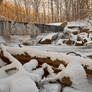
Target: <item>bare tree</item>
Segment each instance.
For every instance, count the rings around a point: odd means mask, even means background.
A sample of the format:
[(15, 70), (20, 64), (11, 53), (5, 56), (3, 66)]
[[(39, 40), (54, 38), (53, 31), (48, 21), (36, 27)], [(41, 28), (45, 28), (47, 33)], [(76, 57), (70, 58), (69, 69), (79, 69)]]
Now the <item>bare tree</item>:
[(30, 21), (31, 15), (30, 11), (31, 11), (32, 4), (32, 0), (23, 0), (24, 5), (26, 13), (25, 15), (25, 19), (24, 20), (28, 22)]
[(51, 19), (53, 23), (54, 20), (54, 0), (50, 0), (51, 8), (51, 17), (52, 15)]
[(32, 5), (33, 8), (35, 12), (35, 16), (34, 16), (35, 18), (35, 22), (38, 23), (39, 23), (39, 18), (38, 20), (39, 16), (38, 18), (39, 14), (39, 9), (41, 1), (42, 0), (33, 0)]
[(3, 1), (4, 0), (0, 0), (0, 5)]

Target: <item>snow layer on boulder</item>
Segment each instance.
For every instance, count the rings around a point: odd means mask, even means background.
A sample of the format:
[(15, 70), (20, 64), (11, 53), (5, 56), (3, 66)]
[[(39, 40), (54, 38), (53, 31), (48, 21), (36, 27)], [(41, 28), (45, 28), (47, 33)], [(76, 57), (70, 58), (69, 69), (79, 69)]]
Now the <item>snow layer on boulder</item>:
[(63, 45), (63, 40), (61, 39), (60, 38), (56, 44), (57, 45)]
[(44, 87), (40, 89), (40, 92), (60, 92), (61, 88), (60, 84), (56, 83), (52, 84), (48, 83), (42, 86)]
[(10, 86), (10, 91), (13, 92), (39, 92), (37, 88), (35, 82), (34, 84), (33, 80), (28, 77), (24, 76), (20, 76), (22, 77), (15, 78), (15, 79), (11, 81)]
[(87, 19), (75, 21), (69, 22), (68, 23), (66, 27), (65, 28), (65, 32), (69, 31), (70, 32), (74, 31), (73, 30), (68, 28), (69, 27), (74, 27), (72, 26), (76, 27), (80, 27), (85, 28), (90, 30), (88, 31), (92, 31), (92, 20), (85, 18)]
[(58, 68), (62, 70), (66, 68), (65, 67), (63, 64), (60, 64)]
[(9, 84), (5, 83), (1, 83), (1, 80), (0, 82), (0, 92), (10, 92), (10, 90), (8, 86), (7, 85)]
[(32, 60), (27, 63), (23, 65), (23, 67), (26, 71), (31, 72), (32, 70), (33, 69), (37, 67), (38, 65), (38, 61), (34, 59)]
[(45, 63), (42, 65), (42, 68), (47, 68), (48, 72), (49, 72), (50, 76), (55, 76), (54, 71), (51, 66)]
[(86, 86), (84, 85), (88, 83), (85, 70), (84, 69), (81, 65), (78, 59), (77, 60), (70, 62), (67, 67), (66, 67), (64, 71), (65, 75), (66, 76), (70, 76), (71, 79), (73, 83), (73, 85), (76, 89), (76, 86), (78, 88), (82, 88)]
[(29, 75), (30, 74), (28, 74), (24, 72), (19, 72), (21, 71), (18, 72), (11, 76), (6, 78), (0, 79), (0, 92), (31, 92), (29, 91), (35, 92), (39, 92), (37, 87), (36, 86), (35, 82), (33, 81)]
[(44, 37), (43, 38), (41, 41), (45, 41), (47, 39), (52, 40), (54, 37), (55, 35), (56, 37), (57, 33), (51, 33), (49, 34)]
[(66, 26), (78, 26), (79, 28), (79, 26), (83, 27), (86, 26), (85, 22), (81, 21), (75, 21), (77, 22), (74, 21), (72, 22), (68, 22), (68, 25)]
[(41, 78), (43, 76), (44, 72), (43, 68), (39, 68), (37, 69), (32, 71), (32, 73), (38, 74)]
[(49, 25), (59, 26), (63, 23), (48, 23), (50, 24), (46, 24)]
[(87, 42), (83, 45), (90, 47), (91, 46), (92, 48), (92, 41), (89, 41)]
[[(65, 77), (69, 77), (72, 82), (72, 87), (73, 87), (80, 90), (85, 90), (82, 92), (92, 92), (89, 90), (90, 86), (88, 83), (87, 77), (84, 69), (80, 63), (78, 59), (75, 59), (75, 60), (69, 63), (66, 68), (62, 71), (60, 71), (62, 72), (57, 75), (61, 78), (61, 80), (62, 82), (62, 78)], [(75, 90), (75, 92), (76, 92), (76, 91)]]
[(74, 89), (69, 87), (65, 87), (63, 91), (64, 92), (84, 92), (76, 89)]

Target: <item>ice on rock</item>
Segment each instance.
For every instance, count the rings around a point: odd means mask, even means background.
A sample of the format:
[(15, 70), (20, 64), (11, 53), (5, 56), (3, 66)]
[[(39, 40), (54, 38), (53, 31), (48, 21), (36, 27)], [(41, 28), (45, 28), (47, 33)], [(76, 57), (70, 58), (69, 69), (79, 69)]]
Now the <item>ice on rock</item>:
[(51, 33), (49, 34), (44, 37), (43, 38), (41, 41), (45, 41), (46, 39), (50, 39), (50, 40), (58, 34), (56, 33)]

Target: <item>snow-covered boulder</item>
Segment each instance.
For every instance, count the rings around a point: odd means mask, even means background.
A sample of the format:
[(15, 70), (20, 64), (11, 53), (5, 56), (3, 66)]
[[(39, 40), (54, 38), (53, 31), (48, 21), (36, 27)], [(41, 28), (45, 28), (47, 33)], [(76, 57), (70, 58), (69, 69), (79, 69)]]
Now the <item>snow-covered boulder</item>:
[(50, 44), (55, 40), (57, 39), (58, 35), (57, 33), (51, 33), (42, 38), (42, 41), (41, 39), (39, 43), (42, 44)]
[(71, 30), (72, 34), (77, 35), (79, 32), (79, 30), (74, 29), (76, 30)]
[(10, 83), (10, 92), (39, 92), (37, 87), (36, 86), (36, 85), (33, 80), (26, 76), (23, 76), (19, 77), (15, 77), (14, 80), (13, 79)]
[(48, 83), (44, 85), (42, 86), (44, 87), (40, 88), (40, 92), (60, 92), (61, 88), (60, 84), (59, 83), (55, 83), (51, 84), (52, 83)]
[(83, 32), (88, 33), (89, 31), (89, 29), (87, 28), (81, 28), (80, 31), (81, 34)]
[(28, 41), (24, 41), (23, 44), (24, 45), (25, 45), (29, 46), (34, 44), (34, 41), (30, 40), (26, 40)]
[(50, 23), (45, 25), (47, 25), (58, 26), (59, 26), (63, 23), (59, 22), (61, 23)]
[(89, 83), (88, 82), (85, 70), (84, 69), (78, 60), (78, 59), (75, 60), (69, 63), (67, 67), (61, 72), (61, 76), (62, 76), (61, 80), (62, 82), (62, 78), (67, 77), (69, 77), (72, 82), (72, 86), (75, 88), (83, 89), (85, 87), (87, 87), (85, 86)]
[(83, 91), (72, 88), (68, 87), (65, 87), (63, 91), (64, 92), (83, 92)]
[(88, 35), (88, 34), (84, 32), (79, 34), (78, 33), (78, 37), (80, 37), (82, 39), (87, 37)]
[(34, 70), (38, 65), (38, 61), (34, 59), (33, 59), (31, 60), (27, 63), (23, 65), (23, 67), (26, 71), (31, 72), (33, 68)]
[(72, 45), (76, 42), (70, 39), (66, 39), (68, 40), (63, 40), (63, 43), (67, 45)]
[(68, 23), (69, 22), (64, 22), (60, 25), (63, 27), (66, 27)]
[(56, 44), (57, 45), (63, 45), (63, 40), (61, 39), (60, 38)]
[(41, 41), (44, 36), (45, 35), (40, 35), (36, 37), (36, 44), (37, 44)]
[(89, 41), (85, 43), (84, 46), (86, 46), (90, 47), (91, 46), (92, 48), (92, 41)]
[(84, 45), (82, 41), (76, 41), (75, 44), (75, 46), (83, 46)]

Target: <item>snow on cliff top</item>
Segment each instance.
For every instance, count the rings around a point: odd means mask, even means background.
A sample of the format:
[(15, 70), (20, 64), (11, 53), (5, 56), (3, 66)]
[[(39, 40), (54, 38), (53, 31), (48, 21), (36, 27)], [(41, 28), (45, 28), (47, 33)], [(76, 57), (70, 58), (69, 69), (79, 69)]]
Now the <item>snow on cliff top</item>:
[(63, 23), (48, 23), (50, 24), (46, 24), (49, 25), (59, 26)]
[[(86, 27), (90, 29), (91, 29), (90, 31), (92, 31), (92, 24), (92, 20), (87, 18), (83, 20), (71, 21), (73, 22), (68, 22), (67, 26), (77, 26)], [(60, 26), (62, 23), (63, 22), (59, 23), (61, 22), (57, 23), (50, 23), (46, 25), (49, 25)]]

